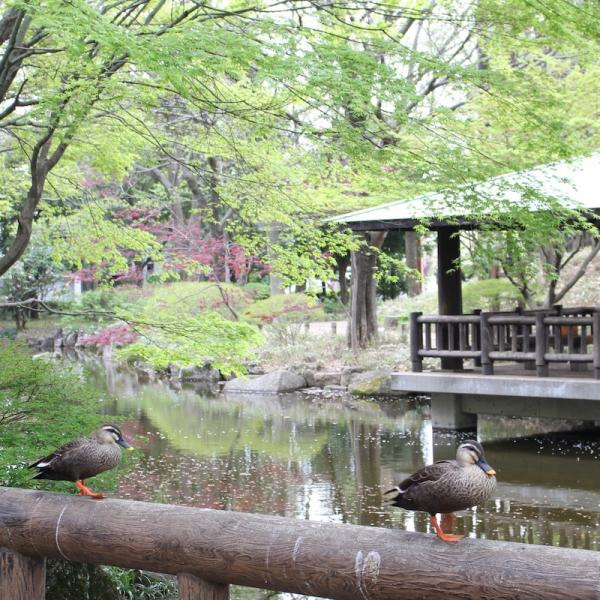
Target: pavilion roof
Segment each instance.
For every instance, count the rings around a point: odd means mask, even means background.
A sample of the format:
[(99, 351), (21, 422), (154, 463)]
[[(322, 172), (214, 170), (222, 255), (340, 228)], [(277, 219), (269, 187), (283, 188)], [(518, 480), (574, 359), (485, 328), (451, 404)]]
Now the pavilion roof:
[[(331, 222), (347, 223), (354, 230), (411, 229), (425, 218), (429, 227), (433, 229), (450, 225), (474, 226), (474, 214), (470, 215), (465, 210), (467, 198), (474, 195), (484, 198), (502, 200), (508, 211), (508, 204), (524, 205), (531, 193), (554, 198), (565, 206), (600, 213), (600, 152), (585, 157), (543, 165), (517, 172), (511, 172), (455, 189), (429, 193), (344, 214), (328, 219)], [(536, 203), (534, 199), (527, 204), (529, 210), (536, 211)]]

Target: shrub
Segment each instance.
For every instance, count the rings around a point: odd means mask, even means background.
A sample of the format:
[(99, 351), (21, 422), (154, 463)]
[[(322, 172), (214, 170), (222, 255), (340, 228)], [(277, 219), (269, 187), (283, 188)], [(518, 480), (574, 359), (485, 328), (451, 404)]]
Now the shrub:
[[(31, 472), (25, 466), (73, 438), (88, 434), (99, 426), (104, 419), (98, 412), (102, 405), (96, 391), (83, 382), (75, 367), (70, 367), (44, 360), (33, 360), (21, 344), (13, 342), (2, 342), (0, 346), (0, 485), (24, 487), (37, 487), (49, 484), (31, 480)], [(73, 484), (61, 482), (50, 482), (51, 490), (75, 490)], [(115, 474), (104, 474), (101, 486), (115, 481)]]
[(232, 284), (218, 284), (207, 282), (174, 282), (150, 287), (151, 295), (140, 301), (139, 307), (144, 314), (153, 317), (157, 311), (170, 311), (173, 315), (177, 314), (185, 316), (196, 316), (207, 310), (214, 310), (228, 319), (232, 316), (227, 304), (235, 311), (239, 311), (251, 301), (253, 297), (252, 291)]
[(312, 297), (302, 294), (280, 294), (254, 303), (246, 308), (243, 313), (243, 317), (249, 320), (260, 323), (270, 323), (276, 319), (291, 322), (297, 322), (305, 320), (320, 320), (324, 318), (324, 311), (322, 305)]
[(106, 312), (111, 313), (121, 308), (125, 308), (129, 305), (124, 294), (118, 293), (115, 289), (102, 287), (98, 289), (86, 292), (81, 297), (79, 303), (79, 310), (86, 312), (97, 312), (101, 314), (90, 314), (87, 318), (92, 321), (99, 322), (106, 322), (115, 319), (110, 315), (102, 315), (101, 313)]
[(250, 291), (253, 296), (253, 300), (257, 301), (265, 299), (270, 297), (270, 285), (265, 283), (257, 282), (252, 282), (243, 287), (244, 289)]
[(477, 308), (487, 311), (512, 310), (517, 305), (522, 298), (518, 290), (512, 285), (508, 279), (487, 279), (483, 280), (473, 280), (463, 284), (463, 309), (465, 313), (471, 312)]

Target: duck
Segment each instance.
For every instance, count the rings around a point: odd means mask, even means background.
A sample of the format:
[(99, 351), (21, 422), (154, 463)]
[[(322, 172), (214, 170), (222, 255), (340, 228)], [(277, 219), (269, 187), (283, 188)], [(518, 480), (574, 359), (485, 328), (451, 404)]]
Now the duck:
[(38, 470), (32, 479), (60, 480), (73, 482), (79, 490), (79, 495), (86, 496), (96, 499), (102, 499), (106, 497), (103, 493), (93, 493), (86, 485), (87, 479), (114, 468), (120, 463), (122, 448), (132, 451), (132, 446), (125, 440), (121, 431), (117, 426), (110, 424), (103, 424), (92, 437), (76, 439), (64, 445), (50, 454), (31, 464), (28, 468)]
[[(492, 496), (496, 488), (496, 471), (487, 463), (482, 445), (474, 440), (466, 440), (458, 446), (455, 460), (446, 460), (438, 461), (424, 467), (385, 493), (387, 504), (409, 510), (429, 512), (431, 523), (438, 538), (449, 543), (457, 542), (465, 536), (443, 532), (443, 528), (452, 527), (454, 520), (454, 512), (467, 509), (482, 503)], [(442, 513), (442, 526), (438, 521), (436, 515)]]

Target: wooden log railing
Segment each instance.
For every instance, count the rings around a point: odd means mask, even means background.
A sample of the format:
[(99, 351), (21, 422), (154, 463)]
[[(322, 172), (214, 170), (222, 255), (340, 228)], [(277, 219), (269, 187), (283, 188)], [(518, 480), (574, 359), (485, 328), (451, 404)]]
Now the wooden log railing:
[(548, 376), (550, 363), (568, 363), (572, 370), (579, 370), (587, 364), (592, 364), (594, 378), (600, 379), (600, 308), (583, 307), (565, 309), (561, 307), (536, 311), (519, 311), (500, 313), (475, 313), (471, 315), (423, 315), (419, 313), (411, 313), (410, 351), (413, 371), (421, 371), (424, 357), (453, 357), (463, 359), (474, 359), (485, 375), (493, 374), (495, 361), (511, 361), (524, 363), (525, 368), (535, 368), (539, 376)]
[(29, 490), (0, 488), (0, 600), (43, 600), (45, 557), (147, 570), (178, 575), (181, 600), (228, 600), (228, 584), (233, 584), (344, 600), (489, 599), (502, 600), (525, 598), (531, 600), (596, 599), (600, 598), (600, 553), (584, 550), (470, 539), (455, 545), (445, 544), (432, 535), (361, 526), (316, 522), (278, 517), (119, 500), (94, 501), (87, 498)]

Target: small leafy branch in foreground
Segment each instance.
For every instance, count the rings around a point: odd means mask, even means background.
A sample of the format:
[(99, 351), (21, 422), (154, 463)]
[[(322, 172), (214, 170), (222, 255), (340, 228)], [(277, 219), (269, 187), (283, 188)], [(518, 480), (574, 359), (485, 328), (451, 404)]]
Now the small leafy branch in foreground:
[(139, 361), (158, 369), (165, 369), (172, 365), (178, 366), (201, 365), (208, 363), (226, 375), (230, 374), (241, 375), (244, 371), (243, 360), (252, 356), (257, 346), (262, 345), (263, 339), (256, 327), (248, 323), (228, 320), (214, 311), (206, 311), (197, 316), (178, 316), (141, 320), (133, 315), (122, 314), (118, 316), (128, 322), (131, 328), (140, 335), (140, 341), (129, 345), (119, 350), (118, 356), (129, 361)]

